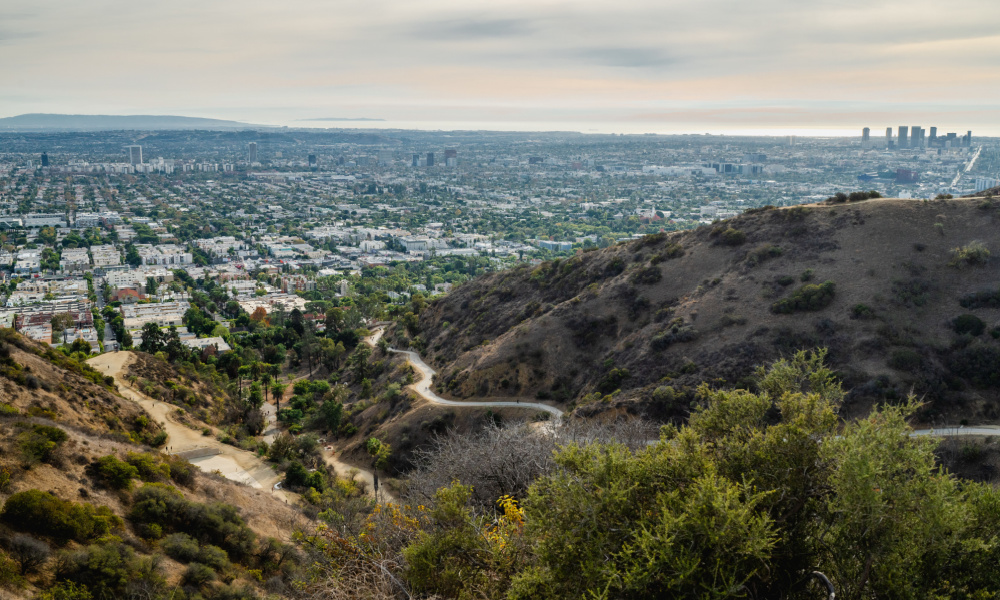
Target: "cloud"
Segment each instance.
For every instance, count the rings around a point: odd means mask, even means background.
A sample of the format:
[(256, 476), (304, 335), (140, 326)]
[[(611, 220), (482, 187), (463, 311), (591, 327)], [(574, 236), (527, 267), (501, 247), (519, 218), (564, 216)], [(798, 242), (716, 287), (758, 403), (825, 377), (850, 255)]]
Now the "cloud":
[[(695, 119), (753, 122), (828, 119), (840, 123), (855, 115), (903, 112), (921, 102), (951, 102), (934, 114), (994, 104), (1000, 89), (1000, 37), (991, 29), (1000, 18), (1000, 1), (981, 0), (840, 0), (833, 2), (777, 0), (494, 0), (488, 4), (456, 0), (368, 0), (355, 3), (301, 0), (294, 11), (272, 0), (175, 0), (169, 7), (130, 0), (100, 0), (99, 6), (55, 0), (6, 0), (0, 11), (0, 113), (46, 112), (173, 112), (198, 106), (198, 116), (290, 122), (323, 114), (371, 114), (390, 119), (554, 118), (565, 114), (596, 119), (651, 115), (649, 121)], [(874, 98), (886, 103), (877, 109), (845, 107), (843, 103)], [(788, 107), (783, 113), (754, 107)]]
[(635, 68), (658, 67), (668, 66), (675, 63), (661, 49), (653, 47), (640, 48), (636, 47), (591, 47), (576, 49), (563, 53), (563, 57), (573, 62), (582, 62), (590, 64), (613, 67)]
[(537, 29), (536, 23), (530, 19), (508, 18), (462, 18), (443, 20), (427, 21), (408, 26), (406, 30), (408, 37), (419, 40), (436, 41), (474, 41), (491, 38), (506, 38), (529, 35)]

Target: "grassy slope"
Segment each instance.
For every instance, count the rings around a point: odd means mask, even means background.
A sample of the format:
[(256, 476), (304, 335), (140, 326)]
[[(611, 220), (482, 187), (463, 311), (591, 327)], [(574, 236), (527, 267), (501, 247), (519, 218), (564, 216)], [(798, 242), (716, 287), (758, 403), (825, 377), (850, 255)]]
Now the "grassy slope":
[[(961, 308), (957, 299), (966, 294), (1000, 285), (1000, 260), (962, 269), (948, 266), (952, 249), (978, 239), (997, 252), (1000, 208), (979, 198), (929, 202), (885, 199), (845, 205), (819, 205), (745, 215), (719, 225), (744, 231), (746, 242), (729, 246), (709, 227), (624, 244), (561, 261), (484, 276), (434, 302), (420, 315), (420, 336), (440, 373), (440, 386), (457, 397), (549, 397), (572, 406), (599, 389), (611, 367), (628, 369), (630, 376), (615, 387), (606, 381), (603, 393), (618, 386), (622, 392), (608, 403), (594, 402), (581, 409), (587, 412), (617, 406), (662, 418), (682, 418), (689, 409), (693, 386), (702, 381), (736, 383), (746, 379), (753, 367), (800, 348), (825, 346), (852, 393), (848, 410), (864, 410), (870, 402), (903, 396), (911, 387), (930, 403), (923, 416), (990, 421), (1000, 418), (997, 389), (978, 389), (954, 374), (956, 336), (948, 323), (959, 314), (974, 313), (990, 327), (1000, 321), (1000, 310)], [(813, 283), (834, 280), (837, 292), (831, 304), (818, 311), (774, 315), (770, 306), (802, 285), (799, 275), (812, 268)], [(889, 366), (889, 357), (906, 349), (918, 353), (919, 366), (899, 370)], [(681, 244), (685, 255), (651, 265), (650, 257), (665, 253), (671, 244)], [(652, 341), (672, 328), (678, 331), (675, 342), (658, 350)], [(874, 309), (874, 319), (853, 319), (852, 308), (861, 303)], [(636, 282), (636, 274), (652, 267), (662, 276), (653, 283)], [(770, 245), (782, 248), (781, 256), (755, 260), (753, 255)], [(668, 384), (678, 393), (652, 401), (654, 388)], [(987, 333), (971, 343), (973, 347), (1000, 348)], [(785, 275), (796, 279), (789, 286), (776, 283)]]

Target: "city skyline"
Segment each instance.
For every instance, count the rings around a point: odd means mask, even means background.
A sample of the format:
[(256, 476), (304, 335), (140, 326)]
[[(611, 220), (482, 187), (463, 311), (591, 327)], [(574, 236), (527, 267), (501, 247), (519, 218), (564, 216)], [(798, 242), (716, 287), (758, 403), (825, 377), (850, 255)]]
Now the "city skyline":
[[(175, 3), (169, 9), (110, 0), (101, 5), (9, 2), (0, 11), (0, 72), (6, 83), (0, 94), (0, 117), (39, 112), (74, 114), (176, 114), (299, 127), (553, 129), (601, 132), (726, 133), (851, 135), (869, 122), (935, 122), (944, 129), (1000, 134), (1000, 121), (993, 100), (1000, 87), (994, 67), (1000, 55), (1000, 39), (990, 29), (1000, 6), (979, 0), (963, 0), (945, 7), (936, 3), (887, 0), (831, 6), (799, 6), (773, 0), (756, 4), (634, 1), (620, 4), (504, 1), (481, 9), (445, 0), (409, 5), (385, 1), (347, 6), (308, 1), (294, 10), (263, 2)], [(968, 13), (980, 16), (970, 25)]]

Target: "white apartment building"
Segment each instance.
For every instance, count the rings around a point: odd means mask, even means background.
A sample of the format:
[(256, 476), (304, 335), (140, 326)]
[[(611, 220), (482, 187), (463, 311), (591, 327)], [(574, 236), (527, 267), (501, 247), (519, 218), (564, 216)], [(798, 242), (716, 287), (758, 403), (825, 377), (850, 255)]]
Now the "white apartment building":
[(86, 248), (80, 248), (70, 249), (68, 248), (63, 250), (60, 260), (60, 270), (63, 272), (80, 272), (89, 270), (90, 266), (90, 258)]
[(193, 259), (192, 254), (185, 249), (174, 244), (166, 244), (155, 246), (148, 244), (136, 244), (135, 247), (142, 261), (142, 265), (167, 266), (193, 264)]

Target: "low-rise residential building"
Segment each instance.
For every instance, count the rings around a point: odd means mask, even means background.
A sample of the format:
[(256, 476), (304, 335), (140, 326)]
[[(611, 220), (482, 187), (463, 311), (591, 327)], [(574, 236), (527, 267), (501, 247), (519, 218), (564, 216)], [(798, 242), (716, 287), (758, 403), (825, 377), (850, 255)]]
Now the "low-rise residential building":
[(163, 244), (155, 246), (148, 244), (136, 244), (135, 247), (142, 261), (142, 265), (165, 266), (184, 265), (193, 263), (193, 259), (192, 254), (185, 249), (174, 244)]
[(19, 251), (16, 258), (16, 262), (14, 266), (14, 272), (20, 274), (36, 273), (41, 271), (41, 252), (37, 250), (24, 249)]
[(90, 269), (90, 258), (86, 248), (68, 248), (63, 250), (60, 259), (60, 270), (63, 272), (82, 272)]
[(138, 330), (148, 323), (154, 323), (161, 327), (178, 326), (183, 325), (183, 315), (190, 308), (190, 304), (185, 301), (144, 304), (123, 304), (120, 308), (125, 328), (129, 330)]
[(121, 265), (121, 255), (118, 249), (112, 245), (99, 245), (97, 246), (92, 246), (90, 250), (93, 260), (93, 267), (98, 268), (111, 267)]
[(182, 339), (182, 343), (186, 346), (192, 348), (202, 350), (210, 346), (214, 346), (217, 352), (226, 352), (232, 349), (222, 337), (208, 337), (206, 338), (196, 338)]

